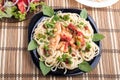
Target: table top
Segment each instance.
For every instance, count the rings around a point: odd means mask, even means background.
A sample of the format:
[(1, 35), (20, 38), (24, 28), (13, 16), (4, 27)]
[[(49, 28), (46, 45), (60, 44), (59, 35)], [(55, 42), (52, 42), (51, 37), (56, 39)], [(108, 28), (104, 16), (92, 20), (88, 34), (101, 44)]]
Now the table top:
[(54, 8), (75, 8), (79, 9), (86, 8), (88, 12), (89, 15), (92, 16), (95, 21), (100, 33), (104, 34), (105, 35), (105, 39), (102, 40), (102, 53), (100, 61), (96, 68), (92, 71), (88, 73), (82, 75), (70, 76), (51, 76), (53, 75), (43, 76), (42, 74), (35, 66), (33, 63), (29, 53), (27, 50), (28, 41), (27, 37), (28, 37), (27, 31), (28, 33), (28, 25), (30, 21), (30, 18), (24, 21), (20, 22), (13, 23), (9, 23), (7, 20), (3, 22), (4, 21), (0, 21), (0, 80), (119, 80), (120, 78), (120, 37), (119, 39), (120, 31), (120, 0), (119, 2), (111, 6), (104, 8), (96, 9), (98, 8), (91, 8), (83, 5), (79, 3), (74, 0), (45, 0), (45, 3)]

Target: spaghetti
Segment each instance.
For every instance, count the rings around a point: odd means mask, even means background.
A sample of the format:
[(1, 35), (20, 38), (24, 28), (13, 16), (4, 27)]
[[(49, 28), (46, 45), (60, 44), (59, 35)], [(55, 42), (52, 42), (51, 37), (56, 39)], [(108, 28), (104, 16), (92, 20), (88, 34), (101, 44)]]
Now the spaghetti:
[(47, 17), (42, 20), (38, 25), (34, 32), (33, 39), (37, 42), (39, 46), (37, 49), (38, 52), (41, 58), (40, 60), (44, 61), (45, 65), (52, 68), (51, 69), (52, 71), (56, 71), (58, 67), (58, 69), (65, 69), (64, 75), (67, 71), (68, 70), (72, 70), (76, 68), (78, 68), (78, 64), (82, 63), (85, 59), (85, 61), (89, 61), (93, 59), (99, 52), (99, 48), (92, 40), (94, 33), (92, 28), (89, 22), (82, 18), (78, 14), (74, 13), (63, 13), (60, 11), (56, 13), (57, 14), (51, 17)]

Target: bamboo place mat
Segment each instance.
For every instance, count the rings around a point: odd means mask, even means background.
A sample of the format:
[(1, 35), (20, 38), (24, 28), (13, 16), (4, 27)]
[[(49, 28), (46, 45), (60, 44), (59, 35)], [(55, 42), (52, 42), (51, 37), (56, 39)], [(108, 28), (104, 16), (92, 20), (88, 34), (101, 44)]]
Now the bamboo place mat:
[(95, 69), (89, 73), (83, 74), (84, 75), (70, 76), (67, 77), (63, 76), (51, 76), (53, 75), (43, 76), (41, 73), (35, 66), (33, 63), (29, 53), (27, 50), (28, 41), (27, 37), (28, 37), (27, 31), (28, 33), (28, 26), (30, 19), (25, 20), (25, 21), (13, 23), (8, 23), (7, 21), (3, 22), (0, 22), (0, 80), (120, 80), (120, 36), (120, 1), (114, 5), (109, 7), (99, 9), (87, 7), (78, 3), (74, 0), (48, 0), (44, 1), (50, 6), (54, 6), (53, 7), (56, 8), (55, 6), (61, 6), (58, 8), (75, 8), (79, 9), (86, 8), (88, 12), (89, 15), (92, 16), (96, 23), (100, 33), (104, 34), (106, 39), (102, 40), (102, 55), (99, 63)]

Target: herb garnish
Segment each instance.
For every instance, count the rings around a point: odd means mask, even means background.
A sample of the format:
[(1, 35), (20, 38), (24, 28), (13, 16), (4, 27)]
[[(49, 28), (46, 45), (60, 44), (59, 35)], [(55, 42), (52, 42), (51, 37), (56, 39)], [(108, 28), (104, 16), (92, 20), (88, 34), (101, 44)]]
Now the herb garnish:
[(29, 51), (32, 50), (36, 49), (38, 46), (35, 40), (32, 39), (28, 45), (28, 49)]
[(79, 69), (83, 71), (88, 72), (92, 70), (92, 68), (89, 64), (88, 62), (84, 61), (78, 65)]
[(105, 36), (101, 34), (97, 33), (95, 33), (92, 40), (94, 41), (98, 41), (102, 40)]
[(42, 73), (44, 76), (48, 74), (51, 70), (51, 68), (46, 66), (44, 63), (45, 62), (40, 61), (39, 64), (40, 70), (41, 68)]
[(87, 19), (87, 13), (86, 9), (82, 9), (80, 13), (81, 18)]
[(54, 15), (54, 10), (52, 9), (53, 8), (44, 4), (42, 4), (42, 8), (43, 14), (50, 17)]
[(67, 64), (72, 64), (71, 57), (69, 55), (65, 54), (63, 54), (62, 57), (58, 57), (57, 60), (60, 62), (65, 62)]

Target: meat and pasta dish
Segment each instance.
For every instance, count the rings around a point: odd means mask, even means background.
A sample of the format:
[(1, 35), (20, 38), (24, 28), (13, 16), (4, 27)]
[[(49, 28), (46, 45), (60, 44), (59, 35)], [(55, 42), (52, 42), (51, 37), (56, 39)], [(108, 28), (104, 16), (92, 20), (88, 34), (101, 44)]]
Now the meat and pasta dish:
[(33, 37), (34, 39), (37, 43), (39, 45), (37, 49), (38, 53), (40, 56), (40, 60), (44, 61), (45, 65), (52, 68), (51, 69), (52, 71), (56, 71), (58, 69), (65, 69), (64, 75), (67, 71), (68, 70), (72, 70), (76, 68), (78, 68), (78, 64), (82, 63), (84, 61), (89, 61), (93, 59), (93, 58), (99, 54), (99, 48), (92, 40), (94, 33), (92, 27), (89, 22), (82, 18), (78, 14), (74, 13), (63, 13), (60, 11), (59, 10), (56, 14), (51, 17), (47, 17), (43, 18), (41, 22), (38, 24), (36, 29), (35, 29)]

